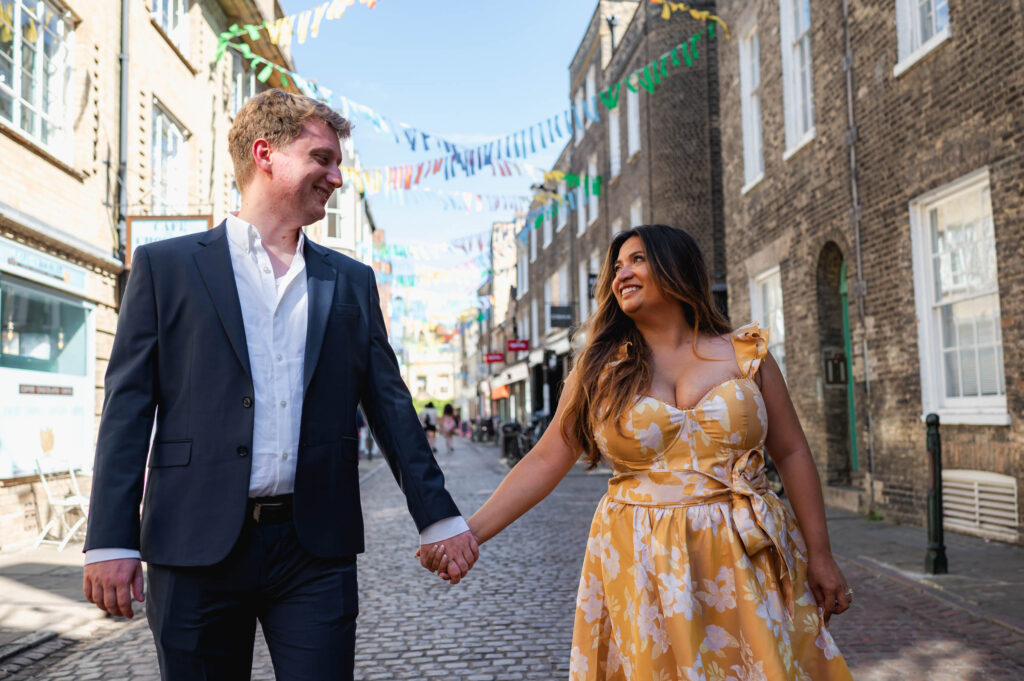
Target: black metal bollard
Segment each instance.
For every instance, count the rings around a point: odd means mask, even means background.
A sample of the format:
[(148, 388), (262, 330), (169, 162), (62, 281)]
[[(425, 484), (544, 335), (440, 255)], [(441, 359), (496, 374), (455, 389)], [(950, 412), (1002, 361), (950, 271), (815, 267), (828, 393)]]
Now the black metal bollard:
[(939, 431), (939, 415), (932, 413), (926, 416), (927, 431), (926, 442), (929, 458), (930, 481), (927, 502), (928, 530), (928, 548), (925, 561), (925, 571), (930, 574), (947, 574), (948, 566), (943, 533), (941, 437)]

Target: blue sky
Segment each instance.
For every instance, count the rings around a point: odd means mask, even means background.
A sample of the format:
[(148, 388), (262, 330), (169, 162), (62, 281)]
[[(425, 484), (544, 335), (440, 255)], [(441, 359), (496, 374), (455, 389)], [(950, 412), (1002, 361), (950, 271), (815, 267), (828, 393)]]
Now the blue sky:
[[(596, 0), (379, 0), (372, 10), (355, 3), (340, 19), (322, 22), (318, 36), (298, 45), (293, 37), (293, 53), (298, 73), (385, 116), (457, 142), (472, 143), (510, 134), (564, 110), (568, 105), (568, 67), (597, 4)], [(389, 242), (398, 244), (439, 243), (490, 229), (492, 221), (510, 218), (512, 213), (450, 211), (433, 202), (402, 206), (381, 196), (370, 198), (376, 223), (386, 231)], [(364, 167), (417, 163), (439, 154), (410, 151), (408, 144), (396, 144), (392, 135), (376, 133), (368, 121), (358, 121), (353, 137)], [(528, 177), (496, 178), (483, 174), (457, 181), (427, 180), (424, 185), (434, 189), (489, 194), (529, 195)], [(468, 295), (473, 286), (432, 286), (417, 293), (449, 301), (462, 290)], [(317, 6), (319, 0), (281, 0), (285, 13), (296, 13)], [(546, 169), (552, 165), (560, 148), (530, 156), (529, 162)], [(410, 271), (411, 263), (395, 262), (400, 271)], [(449, 259), (433, 265), (452, 266)]]

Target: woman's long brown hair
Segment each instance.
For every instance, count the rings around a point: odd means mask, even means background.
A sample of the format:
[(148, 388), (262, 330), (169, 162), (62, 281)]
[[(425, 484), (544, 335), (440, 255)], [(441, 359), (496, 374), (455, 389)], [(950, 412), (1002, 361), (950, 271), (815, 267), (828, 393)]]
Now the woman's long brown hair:
[[(575, 364), (576, 381), (569, 394), (561, 423), (563, 437), (582, 446), (583, 454), (591, 468), (597, 465), (600, 455), (594, 435), (595, 424), (613, 419), (618, 429), (621, 418), (651, 382), (650, 350), (633, 321), (621, 310), (612, 290), (615, 275), (614, 264), (625, 241), (635, 236), (642, 240), (652, 280), (665, 297), (676, 300), (682, 307), (686, 321), (694, 330), (694, 349), (699, 334), (720, 335), (731, 331), (727, 318), (714, 306), (709, 278), (704, 260), (696, 241), (683, 230), (663, 225), (644, 225), (617, 234), (609, 247), (596, 286), (597, 310), (580, 329), (586, 334), (586, 343)], [(625, 343), (627, 352), (620, 363), (620, 349)]]

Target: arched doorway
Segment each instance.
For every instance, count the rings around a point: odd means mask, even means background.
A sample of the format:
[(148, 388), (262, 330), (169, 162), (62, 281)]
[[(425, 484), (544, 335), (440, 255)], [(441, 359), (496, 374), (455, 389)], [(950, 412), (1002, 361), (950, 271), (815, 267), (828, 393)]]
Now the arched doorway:
[(821, 251), (817, 271), (817, 296), (822, 382), (822, 392), (826, 448), (825, 482), (831, 486), (847, 486), (851, 484), (852, 475), (857, 469), (857, 449), (852, 380), (850, 374), (851, 365), (849, 319), (846, 280), (846, 264), (840, 249), (834, 242), (828, 242)]

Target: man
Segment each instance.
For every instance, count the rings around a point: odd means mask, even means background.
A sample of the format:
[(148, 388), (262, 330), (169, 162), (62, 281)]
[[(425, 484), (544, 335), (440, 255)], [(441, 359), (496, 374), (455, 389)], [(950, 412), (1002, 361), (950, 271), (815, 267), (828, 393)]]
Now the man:
[(360, 404), (404, 493), (421, 536), (421, 562), (446, 554), (452, 583), (467, 572), (478, 555), (476, 543), (444, 486), (443, 476), (431, 453), (388, 344), (372, 269), (307, 240), (300, 228), (323, 218), (330, 194), (341, 185), (339, 140), (349, 134), (349, 123), (324, 104), (272, 89), (250, 100), (240, 109), (228, 138), (242, 209), (209, 232), (148, 245), (136, 250), (106, 376), (106, 397), (99, 432), (87, 539), (83, 590), (87, 598), (111, 614), (132, 617), (131, 596), (144, 600), (141, 560), (148, 561), (149, 591), (147, 610), (164, 681), (249, 679), (256, 620), (262, 624), (278, 679), (352, 679), (357, 602), (355, 555), (364, 550), (358, 488), (356, 410)]

